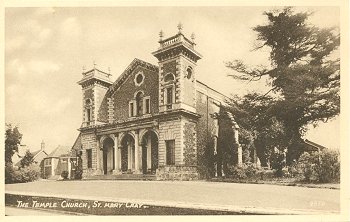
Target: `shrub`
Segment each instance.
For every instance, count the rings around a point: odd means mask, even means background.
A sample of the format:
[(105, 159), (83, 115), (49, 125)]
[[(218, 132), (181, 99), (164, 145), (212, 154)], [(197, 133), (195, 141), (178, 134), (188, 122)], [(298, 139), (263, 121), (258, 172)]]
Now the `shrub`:
[(81, 169), (77, 168), (74, 174), (74, 179), (82, 179), (82, 177), (83, 171)]
[(273, 153), (271, 157), (271, 168), (275, 170), (275, 176), (278, 177), (283, 177), (284, 175), (283, 167), (285, 166), (285, 161), (284, 154), (282, 153)]
[(235, 179), (257, 179), (259, 178), (259, 174), (258, 173), (259, 169), (252, 163), (249, 162), (247, 163), (242, 164), (242, 166), (229, 166), (228, 169), (228, 176)]
[(257, 173), (258, 169), (256, 167), (253, 163), (247, 162), (249, 163), (243, 164), (243, 168), (245, 172), (247, 177), (250, 178), (254, 177)]
[(293, 164), (287, 167), (288, 175), (288, 177), (297, 178), (295, 177), (300, 177), (301, 173), (302, 174), (300, 170), (298, 168), (296, 163), (293, 163)]
[(8, 164), (5, 168), (5, 183), (21, 183), (30, 182), (38, 179), (40, 174), (40, 167), (35, 164), (31, 164), (28, 166), (18, 169), (14, 169), (13, 166)]
[(339, 152), (331, 150), (324, 150), (320, 152), (306, 153), (302, 154), (298, 162), (297, 167), (303, 175), (303, 179), (307, 182), (319, 182), (323, 183), (334, 182), (340, 182), (340, 171)]
[(5, 168), (5, 184), (8, 184), (13, 183), (14, 170), (12, 164), (8, 163), (6, 163)]
[(68, 179), (68, 175), (69, 175), (68, 171), (62, 171), (61, 173), (61, 177), (64, 179)]
[(232, 166), (234, 167), (229, 167), (229, 176), (236, 179), (246, 179), (247, 177), (246, 173), (243, 167), (237, 166)]
[(265, 180), (273, 180), (271, 179), (275, 178), (275, 170), (269, 169), (264, 169), (262, 172), (262, 178), (260, 179)]

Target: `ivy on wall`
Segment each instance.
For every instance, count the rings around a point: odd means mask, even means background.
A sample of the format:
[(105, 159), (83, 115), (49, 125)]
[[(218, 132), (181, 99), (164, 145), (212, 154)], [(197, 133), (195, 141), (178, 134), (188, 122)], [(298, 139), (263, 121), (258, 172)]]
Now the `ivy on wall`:
[(234, 140), (234, 136), (232, 128), (232, 124), (226, 113), (226, 110), (222, 108), (220, 111), (219, 116), (219, 126), (218, 147), (218, 156), (217, 160), (218, 166), (218, 175), (221, 176), (221, 166), (223, 166), (223, 170), (226, 174), (228, 171), (228, 167), (234, 165), (236, 165), (238, 161), (237, 158), (237, 152), (238, 144), (236, 144)]
[(195, 135), (196, 133), (195, 124), (193, 123), (185, 123), (184, 128), (184, 161), (186, 166), (192, 166), (197, 164), (196, 159), (196, 152), (195, 148), (196, 143), (195, 139), (196, 139)]

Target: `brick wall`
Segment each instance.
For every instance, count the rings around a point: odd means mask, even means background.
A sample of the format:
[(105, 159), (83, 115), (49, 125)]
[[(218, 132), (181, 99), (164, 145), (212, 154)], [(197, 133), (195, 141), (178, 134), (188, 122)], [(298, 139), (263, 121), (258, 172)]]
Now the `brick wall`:
[(98, 84), (96, 84), (94, 88), (95, 104), (97, 112), (96, 114), (96, 118), (98, 122), (108, 123), (108, 107), (107, 98), (105, 95), (108, 89), (108, 87), (105, 87)]
[(114, 121), (114, 103), (112, 98), (107, 98), (108, 108), (108, 113), (107, 111), (108, 118), (108, 122), (111, 123)]
[(180, 66), (179, 61), (178, 61), (174, 59), (170, 61), (169, 61), (166, 63), (160, 64), (160, 70), (159, 81), (161, 86), (159, 90), (159, 104), (160, 106), (164, 105), (164, 99), (165, 101), (164, 94), (164, 78), (168, 73), (172, 73), (175, 77), (175, 103), (181, 102), (180, 101), (180, 83), (181, 79), (180, 72)]
[[(129, 118), (129, 101), (133, 100), (135, 92), (140, 90), (144, 92), (144, 96), (150, 96), (151, 113), (159, 113), (158, 100), (158, 73), (145, 69), (141, 67), (137, 67), (127, 79), (120, 87), (118, 90), (116, 90), (112, 96), (113, 102), (115, 104), (114, 109), (114, 116), (115, 120), (125, 120)], [(145, 77), (144, 81), (140, 86), (136, 86), (134, 80), (136, 74), (142, 71)]]
[(95, 100), (94, 95), (93, 87), (91, 86), (83, 90), (83, 105), (82, 109), (83, 115), (83, 122), (86, 122), (87, 120), (87, 118), (85, 108), (86, 103), (84, 102), (88, 99), (91, 99), (91, 103), (92, 105), (91, 110), (91, 114), (92, 118), (91, 121), (95, 120), (94, 119), (94, 107), (93, 105)]

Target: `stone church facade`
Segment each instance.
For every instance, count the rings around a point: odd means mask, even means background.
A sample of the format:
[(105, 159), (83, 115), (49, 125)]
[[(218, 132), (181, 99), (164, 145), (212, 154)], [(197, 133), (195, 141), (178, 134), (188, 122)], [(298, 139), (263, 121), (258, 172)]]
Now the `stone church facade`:
[[(135, 58), (115, 82), (110, 81), (110, 74), (94, 67), (91, 71), (83, 72), (83, 77), (78, 83), (82, 88), (82, 121), (80, 131), (83, 178), (87, 178), (95, 175), (124, 174), (155, 174), (158, 180), (174, 179), (179, 180), (190, 180), (202, 177), (200, 167), (206, 164), (201, 154), (207, 152), (206, 148), (210, 142), (214, 157), (218, 150), (219, 123), (216, 117), (226, 99), (224, 95), (202, 83), (196, 80), (196, 69), (197, 61), (203, 57), (195, 49), (194, 37), (190, 39), (183, 35), (180, 26), (178, 34), (166, 39), (162, 39), (164, 34), (160, 34), (160, 46), (153, 54), (158, 60), (158, 66), (140, 60)], [(233, 125), (233, 132), (237, 133), (235, 141), (238, 145), (237, 125)]]

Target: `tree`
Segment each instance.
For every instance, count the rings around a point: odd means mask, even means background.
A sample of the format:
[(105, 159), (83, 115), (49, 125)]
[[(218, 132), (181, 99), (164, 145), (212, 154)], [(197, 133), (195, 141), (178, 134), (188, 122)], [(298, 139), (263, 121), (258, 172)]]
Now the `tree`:
[(272, 87), (267, 93), (251, 99), (254, 100), (261, 100), (269, 94), (273, 92), (274, 98), (269, 105), (271, 107), (258, 115), (274, 116), (277, 120), (282, 122), (285, 127), (285, 139), (288, 149), (287, 158), (288, 164), (300, 156), (302, 149), (302, 138), (309, 124), (317, 125), (320, 121), (326, 122), (340, 113), (340, 59), (338, 58), (331, 60), (340, 43), (340, 37), (335, 28), (328, 28), (320, 29), (308, 23), (307, 20), (311, 13), (295, 13), (291, 7), (287, 7), (282, 10), (264, 13), (268, 19), (268, 25), (259, 25), (252, 29), (257, 33), (257, 39), (260, 44), (254, 49), (257, 50), (266, 47), (270, 49), (270, 55), (271, 67), (265, 67), (261, 66), (255, 67), (250, 67), (239, 60), (226, 63), (227, 67), (237, 72), (231, 75), (235, 79), (254, 81), (258, 81), (263, 77), (267, 77), (268, 85)]
[(17, 153), (18, 151), (18, 146), (20, 145), (22, 137), (22, 135), (19, 131), (17, 126), (13, 128), (11, 124), (6, 124), (5, 141), (5, 164), (11, 164), (12, 166), (12, 157), (16, 151)]
[(34, 157), (32, 153), (28, 150), (27, 150), (24, 157), (21, 159), (20, 164), (22, 168), (30, 165), (34, 162)]
[(278, 148), (282, 152), (286, 147), (284, 138), (285, 136), (285, 127), (281, 121), (280, 121), (268, 111), (273, 103), (273, 98), (269, 96), (262, 97), (259, 93), (252, 93), (244, 96), (243, 97), (235, 96), (229, 101), (227, 109), (234, 115), (237, 122), (240, 127), (240, 140), (243, 150), (249, 150), (249, 152), (255, 151), (261, 162), (262, 166), (267, 166), (270, 161), (271, 155), (275, 148)]

